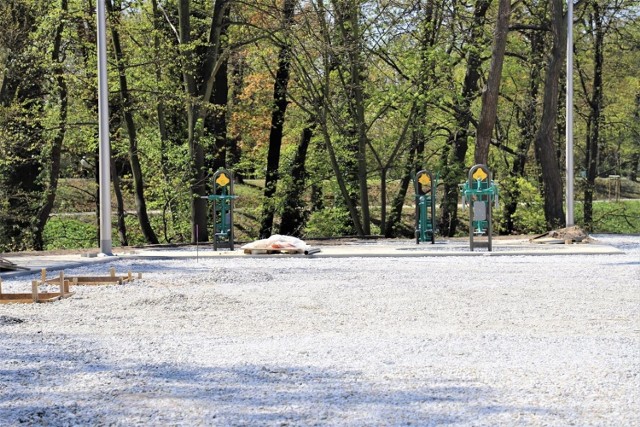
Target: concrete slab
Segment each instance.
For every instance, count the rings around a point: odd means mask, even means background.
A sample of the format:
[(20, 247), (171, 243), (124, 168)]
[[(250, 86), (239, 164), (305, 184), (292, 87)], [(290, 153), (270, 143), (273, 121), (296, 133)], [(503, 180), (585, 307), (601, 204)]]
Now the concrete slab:
[(50, 255), (45, 253), (41, 254), (35, 254), (31, 253), (27, 255), (18, 253), (14, 255), (10, 254), (4, 254), (3, 258), (12, 262), (20, 267), (26, 268), (28, 270), (12, 271), (0, 271), (0, 277), (4, 278), (28, 275), (38, 272), (45, 268), (49, 271), (57, 271), (65, 269), (69, 269), (85, 265), (112, 261), (118, 257), (112, 256), (108, 257), (102, 256), (89, 257), (77, 254)]
[(493, 251), (489, 252), (485, 249), (470, 251), (467, 244), (441, 242), (434, 245), (428, 244), (417, 245), (413, 244), (354, 244), (318, 246), (321, 251), (310, 255), (296, 254), (246, 254), (240, 249), (233, 251), (224, 250), (214, 251), (209, 248), (194, 251), (192, 247), (182, 249), (152, 250), (141, 250), (133, 255), (125, 255), (125, 257), (154, 258), (179, 258), (183, 257), (196, 258), (224, 258), (249, 257), (259, 258), (278, 257), (300, 257), (315, 258), (338, 257), (418, 257), (441, 256), (506, 256), (529, 255), (541, 256), (548, 255), (596, 255), (619, 254), (624, 252), (611, 246), (591, 244), (551, 245), (530, 244), (523, 242), (497, 243), (493, 241)]
[(621, 250), (609, 245), (588, 243), (572, 244), (548, 244), (531, 243), (525, 239), (493, 239), (493, 251), (489, 252), (486, 248), (470, 251), (467, 240), (457, 240), (441, 240), (433, 244), (417, 244), (411, 240), (383, 240), (379, 241), (357, 240), (343, 244), (315, 245), (321, 251), (310, 255), (298, 254), (264, 254), (256, 255), (246, 254), (239, 246), (235, 251), (224, 250), (214, 251), (211, 246), (189, 246), (168, 248), (158, 247), (137, 249), (111, 256), (95, 256), (89, 257), (85, 254), (68, 254), (56, 255), (31, 253), (27, 254), (2, 254), (3, 258), (29, 270), (25, 271), (12, 271), (0, 272), (0, 277), (12, 277), (33, 274), (45, 268), (49, 271), (74, 268), (79, 266), (123, 259), (220, 258), (227, 259), (246, 257), (260, 258), (279, 257), (299, 257), (316, 258), (339, 257), (434, 257), (469, 256), (544, 256), (567, 255), (599, 255), (622, 254)]

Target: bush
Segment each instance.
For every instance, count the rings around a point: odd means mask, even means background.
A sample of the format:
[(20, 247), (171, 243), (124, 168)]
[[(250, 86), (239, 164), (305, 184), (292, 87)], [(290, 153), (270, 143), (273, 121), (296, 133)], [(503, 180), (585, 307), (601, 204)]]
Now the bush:
[(546, 224), (544, 212), (544, 202), (541, 195), (536, 187), (523, 178), (518, 178), (516, 184), (519, 190), (518, 206), (513, 216), (515, 230), (520, 233), (525, 234), (541, 233), (546, 231)]
[(348, 234), (350, 230), (346, 224), (348, 224), (350, 219), (348, 211), (344, 208), (333, 207), (331, 208), (326, 208), (312, 213), (306, 225), (304, 234), (305, 238), (342, 236)]
[(88, 220), (78, 217), (64, 217), (56, 216), (49, 219), (44, 230), (44, 250), (66, 249), (89, 248), (98, 247), (97, 235), (98, 231), (94, 216), (90, 216)]

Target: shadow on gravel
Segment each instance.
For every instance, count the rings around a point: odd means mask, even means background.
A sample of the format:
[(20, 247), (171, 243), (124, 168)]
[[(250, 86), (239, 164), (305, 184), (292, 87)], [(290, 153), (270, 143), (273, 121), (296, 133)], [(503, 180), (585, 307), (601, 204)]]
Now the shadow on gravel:
[[(181, 363), (145, 364), (135, 363), (136, 355), (108, 355), (108, 349), (92, 349), (92, 342), (79, 342), (77, 347), (67, 351), (60, 350), (55, 344), (61, 337), (46, 337), (39, 334), (23, 335), (16, 339), (2, 332), (3, 326), (0, 332), (0, 357), (0, 426), (23, 425), (30, 426), (103, 425), (125, 426), (134, 425), (260, 425), (441, 425), (481, 425), (495, 421), (497, 414), (513, 420), (524, 415), (551, 416), (546, 409), (495, 405), (496, 399), (491, 388), (457, 379), (436, 378), (425, 381), (425, 377), (406, 375), (401, 378), (380, 375), (372, 378), (358, 371), (335, 368), (325, 370), (309, 366), (282, 366), (230, 363), (228, 367), (193, 366)], [(120, 361), (112, 364), (112, 356)]]
[(602, 265), (615, 266), (640, 266), (640, 261), (628, 261), (630, 262), (626, 262), (606, 263)]

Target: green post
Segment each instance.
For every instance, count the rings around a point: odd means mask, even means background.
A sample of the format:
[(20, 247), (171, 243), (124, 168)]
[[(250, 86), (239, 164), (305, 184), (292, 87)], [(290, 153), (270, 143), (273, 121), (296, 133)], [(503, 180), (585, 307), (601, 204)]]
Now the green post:
[(426, 170), (421, 170), (416, 175), (414, 181), (416, 205), (416, 213), (415, 228), (416, 244), (423, 242), (430, 241), (433, 245), (435, 242), (435, 229), (434, 225), (435, 213), (435, 197), (436, 185), (432, 174)]

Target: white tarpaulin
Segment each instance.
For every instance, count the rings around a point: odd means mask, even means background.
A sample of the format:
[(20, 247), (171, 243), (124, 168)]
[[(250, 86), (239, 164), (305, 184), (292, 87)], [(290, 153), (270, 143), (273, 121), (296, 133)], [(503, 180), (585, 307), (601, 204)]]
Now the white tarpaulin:
[(291, 250), (296, 249), (301, 250), (305, 250), (310, 248), (305, 242), (300, 239), (294, 237), (275, 234), (268, 238), (255, 241), (242, 246), (242, 249), (265, 250)]

